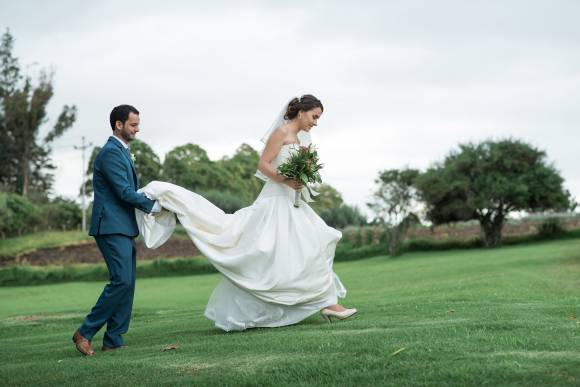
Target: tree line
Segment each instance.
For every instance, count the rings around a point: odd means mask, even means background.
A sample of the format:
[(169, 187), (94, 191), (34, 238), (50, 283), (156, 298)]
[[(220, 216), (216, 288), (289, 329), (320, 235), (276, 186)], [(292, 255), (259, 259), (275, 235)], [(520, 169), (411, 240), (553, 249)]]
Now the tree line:
[[(161, 162), (159, 157), (147, 143), (135, 139), (130, 145), (130, 150), (135, 157), (135, 166), (141, 187), (155, 180), (170, 182), (200, 194), (227, 213), (232, 213), (251, 204), (257, 197), (263, 185), (262, 181), (254, 176), (259, 158), (259, 153), (249, 145), (244, 143), (237, 148), (232, 156), (225, 156), (218, 160), (211, 160), (205, 150), (199, 145), (190, 143), (178, 146), (168, 152)], [(357, 207), (345, 204), (342, 196), (335, 188), (328, 184), (323, 184), (315, 188), (320, 194), (311, 205), (330, 226), (341, 228), (350, 225), (361, 225), (367, 222)], [(94, 147), (87, 167), (85, 191), (90, 194), (92, 190), (92, 177), (94, 161), (101, 148)]]
[[(76, 105), (65, 105), (46, 135), (41, 136), (41, 130), (48, 125), (47, 107), (54, 94), (53, 71), (41, 70), (37, 79), (23, 73), (18, 59), (13, 55), (14, 38), (7, 29), (0, 41), (0, 236), (4, 237), (23, 234), (44, 229), (64, 229), (77, 228), (80, 223), (80, 209), (74, 201), (61, 198), (50, 199), (54, 181), (53, 172), (55, 168), (51, 160), (52, 142), (64, 134), (74, 124), (77, 114)], [(242, 144), (232, 156), (215, 161), (210, 160), (206, 151), (196, 144), (187, 144), (176, 147), (165, 156), (163, 163), (148, 144), (136, 140), (130, 147), (136, 158), (136, 167), (142, 186), (153, 180), (169, 181), (199, 193), (227, 212), (233, 212), (250, 204), (261, 190), (261, 181), (254, 177), (259, 154), (247, 144)], [(323, 184), (319, 201), (313, 206), (334, 227), (344, 227), (349, 224), (363, 224), (365, 220), (356, 207), (345, 205), (338, 190)], [(94, 158), (101, 148), (94, 147), (87, 170), (87, 194), (92, 192), (92, 170)]]
[[(548, 162), (546, 153), (520, 140), (505, 139), (462, 144), (445, 158), (424, 171), (409, 168), (384, 170), (379, 172), (372, 198), (368, 205), (376, 217), (371, 223), (385, 225), (391, 255), (398, 255), (408, 228), (420, 221), (438, 224), (476, 219), (480, 224), (485, 245), (492, 247), (500, 244), (503, 225), (512, 212), (571, 211), (577, 205), (563, 185), (564, 180), (554, 166)], [(78, 109), (73, 105), (65, 105), (46, 135), (40, 137), (40, 129), (48, 123), (47, 106), (54, 93), (52, 71), (41, 70), (37, 80), (23, 74), (18, 59), (12, 55), (14, 40), (8, 29), (2, 36), (0, 44), (0, 235), (4, 237), (46, 228), (64, 229), (77, 227), (80, 221), (80, 210), (74, 201), (60, 198), (49, 200), (55, 168), (50, 159), (51, 143), (65, 133), (75, 122)], [(130, 146), (136, 157), (136, 167), (142, 186), (153, 180), (169, 181), (199, 193), (227, 212), (233, 212), (252, 203), (261, 188), (261, 181), (254, 177), (259, 155), (250, 145), (243, 144), (230, 156), (211, 161), (205, 150), (198, 145), (190, 143), (176, 147), (166, 154), (162, 163), (149, 144), (136, 140)], [(320, 194), (312, 206), (330, 226), (342, 228), (348, 225), (362, 225), (367, 221), (356, 207), (347, 205), (339, 192), (327, 183), (318, 188)], [(100, 148), (94, 147), (87, 170), (86, 193), (92, 193), (92, 171), (94, 159)]]

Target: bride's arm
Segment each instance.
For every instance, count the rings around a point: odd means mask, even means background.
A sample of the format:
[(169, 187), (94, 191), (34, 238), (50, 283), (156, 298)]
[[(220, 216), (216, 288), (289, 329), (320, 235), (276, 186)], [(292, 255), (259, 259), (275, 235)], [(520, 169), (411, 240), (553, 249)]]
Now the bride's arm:
[(274, 181), (285, 184), (294, 189), (301, 189), (302, 185), (294, 180), (285, 177), (281, 175), (273, 168), (271, 164), (280, 151), (286, 137), (286, 133), (278, 127), (272, 134), (268, 140), (260, 158), (258, 164), (258, 168), (265, 176)]

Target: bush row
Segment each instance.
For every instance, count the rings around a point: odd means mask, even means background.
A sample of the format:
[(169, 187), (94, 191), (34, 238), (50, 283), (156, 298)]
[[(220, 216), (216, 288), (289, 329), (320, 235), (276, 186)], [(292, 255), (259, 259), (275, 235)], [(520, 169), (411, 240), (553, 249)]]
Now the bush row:
[[(26, 265), (16, 266), (0, 269), (0, 286), (15, 286), (84, 281), (107, 281), (109, 277), (108, 271), (105, 264), (79, 264), (63, 266), (30, 266)], [(149, 261), (137, 261), (137, 277), (145, 278), (215, 273), (214, 267), (203, 257), (188, 258), (160, 259)]]
[[(388, 235), (385, 228), (381, 226), (365, 226), (357, 227), (349, 226), (343, 229), (343, 240), (354, 247), (359, 247), (369, 245), (387, 245), (388, 241)], [(436, 240), (433, 238), (418, 238), (408, 239), (405, 243), (407, 247), (407, 251), (412, 250), (435, 250), (460, 248), (483, 247), (482, 238), (476, 237), (468, 240), (451, 239), (441, 240)], [(564, 237), (570, 233), (564, 229), (561, 219), (555, 218), (548, 218), (542, 222), (538, 228), (537, 234), (533, 235), (502, 237), (502, 243), (507, 244), (519, 243), (519, 241), (524, 241), (545, 240), (555, 238)]]
[(0, 237), (5, 238), (35, 232), (47, 230), (70, 230), (80, 228), (82, 220), (82, 215), (80, 207), (72, 201), (66, 200), (60, 198), (48, 203), (34, 203), (21, 195), (8, 193), (0, 192)]

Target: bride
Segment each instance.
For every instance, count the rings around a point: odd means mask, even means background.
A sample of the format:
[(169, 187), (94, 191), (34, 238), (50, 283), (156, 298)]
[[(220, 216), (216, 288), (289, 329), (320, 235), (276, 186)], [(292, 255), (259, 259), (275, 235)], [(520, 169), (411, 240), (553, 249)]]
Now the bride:
[[(136, 209), (138, 225), (148, 247), (157, 248), (169, 238), (175, 227), (175, 214), (196, 246), (215, 268), (223, 274), (223, 278), (211, 295), (204, 315), (215, 322), (216, 327), (228, 331), (259, 327), (278, 327), (297, 323), (319, 311), (328, 322), (333, 318), (343, 319), (352, 316), (358, 310), (344, 308), (337, 300), (346, 296), (346, 289), (332, 269), (335, 249), (342, 235), (339, 231), (326, 225), (307, 203), (310, 199), (307, 189), (297, 181), (288, 179), (277, 173), (277, 167), (285, 161), (296, 147), (310, 144), (309, 133), (323, 113), (323, 104), (313, 95), (305, 95), (300, 98), (294, 98), (286, 104), (274, 123), (262, 139), (265, 146), (259, 161), (256, 176), (266, 181), (265, 185), (253, 204), (232, 214), (227, 214), (199, 195), (173, 184), (154, 181), (140, 190), (148, 196), (159, 201), (162, 207), (170, 211), (153, 217)], [(301, 200), (299, 208), (293, 206), (295, 190), (301, 192), (305, 200)]]

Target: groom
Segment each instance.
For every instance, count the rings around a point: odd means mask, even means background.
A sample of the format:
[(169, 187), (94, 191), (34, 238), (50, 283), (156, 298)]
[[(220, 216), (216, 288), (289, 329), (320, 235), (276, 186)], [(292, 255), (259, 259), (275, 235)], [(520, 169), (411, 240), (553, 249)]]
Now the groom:
[(103, 325), (108, 325), (103, 340), (102, 351), (114, 350), (124, 347), (122, 335), (128, 331), (132, 308), (135, 287), (136, 253), (134, 239), (139, 233), (135, 216), (135, 207), (147, 213), (156, 213), (162, 210), (158, 203), (137, 192), (138, 186), (137, 176), (128, 145), (139, 131), (139, 111), (131, 105), (119, 105), (110, 112), (110, 123), (113, 133), (94, 160), (93, 178), (94, 200), (89, 235), (94, 237), (107, 265), (111, 281), (105, 287), (95, 305), (73, 337), (76, 349), (85, 356), (95, 355), (90, 343), (92, 338)]

